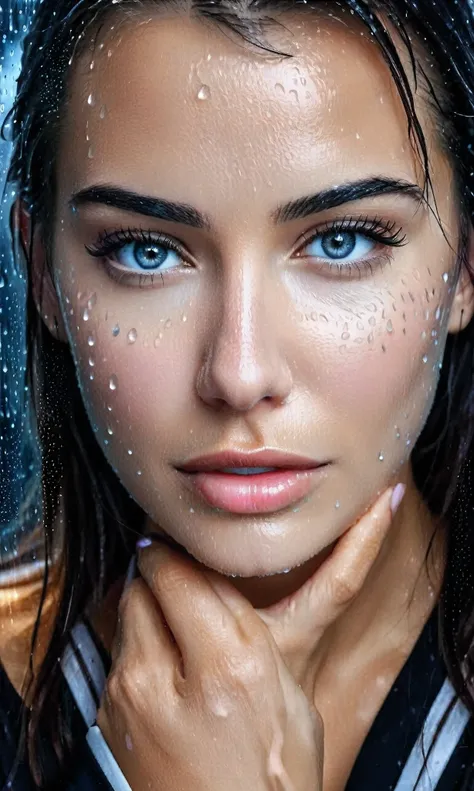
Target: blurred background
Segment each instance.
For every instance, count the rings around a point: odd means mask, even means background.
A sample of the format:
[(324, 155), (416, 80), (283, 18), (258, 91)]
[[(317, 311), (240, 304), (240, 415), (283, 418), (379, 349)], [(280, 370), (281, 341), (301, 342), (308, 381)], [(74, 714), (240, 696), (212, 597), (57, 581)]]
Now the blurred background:
[[(28, 560), (34, 562), (34, 550), (30, 541), (34, 528), (41, 522), (39, 456), (28, 393), (25, 387), (25, 362), (26, 358), (24, 309), (25, 281), (21, 263), (13, 261), (9, 222), (11, 208), (16, 195), (4, 187), (10, 152), (10, 143), (2, 137), (0, 144), (0, 572), (6, 573), (20, 562), (26, 543), (28, 546)], [(30, 24), (35, 10), (36, 0), (5, 0), (0, 7), (0, 124), (4, 123), (14, 99), (20, 64), (23, 38)], [(8, 124), (4, 135), (8, 140)]]

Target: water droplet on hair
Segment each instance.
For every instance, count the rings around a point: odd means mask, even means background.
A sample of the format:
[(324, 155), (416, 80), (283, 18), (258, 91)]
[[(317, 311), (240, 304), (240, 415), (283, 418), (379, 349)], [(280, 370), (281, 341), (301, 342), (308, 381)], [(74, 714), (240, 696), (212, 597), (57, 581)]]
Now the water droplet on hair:
[(137, 329), (133, 328), (128, 332), (127, 337), (129, 344), (132, 344), (136, 342), (137, 338)]
[(202, 84), (197, 94), (197, 98), (202, 101), (210, 98), (210, 89), (208, 85)]
[(89, 336), (87, 342), (90, 347), (93, 347), (95, 344), (95, 340), (93, 336)]
[(116, 337), (118, 336), (120, 332), (120, 328), (118, 324), (117, 324), (113, 327), (112, 332), (112, 334), (115, 338)]
[(112, 375), (109, 380), (109, 389), (113, 391), (117, 390), (118, 384), (118, 379), (116, 375)]

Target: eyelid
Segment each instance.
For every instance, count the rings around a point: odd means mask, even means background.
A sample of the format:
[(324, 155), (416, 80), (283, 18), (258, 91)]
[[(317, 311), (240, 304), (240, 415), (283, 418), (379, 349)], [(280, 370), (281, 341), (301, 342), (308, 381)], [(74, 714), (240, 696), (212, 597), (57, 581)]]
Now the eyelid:
[[(346, 231), (358, 232), (364, 234), (372, 239), (388, 246), (396, 247), (400, 247), (406, 244), (406, 234), (399, 239), (399, 235), (403, 233), (403, 228), (393, 221), (388, 221), (378, 217), (371, 218), (367, 215), (357, 217), (349, 216), (324, 222), (321, 226), (314, 227), (300, 236), (292, 253), (291, 256), (297, 256), (303, 248), (319, 237), (329, 232)], [(396, 232), (392, 233), (395, 228)]]
[(162, 244), (177, 253), (183, 260), (189, 264), (195, 264), (193, 257), (182, 243), (174, 237), (162, 232), (146, 230), (139, 228), (122, 228), (111, 232), (105, 231), (99, 235), (97, 241), (91, 246), (85, 245), (86, 251), (92, 256), (96, 258), (103, 258), (109, 256), (113, 253), (122, 249), (128, 245), (138, 242), (145, 244)]

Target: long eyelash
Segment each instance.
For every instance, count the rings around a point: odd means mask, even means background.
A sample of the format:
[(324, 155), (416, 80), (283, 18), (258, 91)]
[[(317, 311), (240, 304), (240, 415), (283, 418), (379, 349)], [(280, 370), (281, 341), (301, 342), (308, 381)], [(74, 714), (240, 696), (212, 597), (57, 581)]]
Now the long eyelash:
[(94, 257), (105, 257), (119, 250), (126, 245), (131, 243), (138, 242), (151, 245), (162, 244), (182, 256), (183, 256), (183, 250), (181, 246), (169, 236), (158, 232), (152, 232), (141, 229), (122, 229), (109, 233), (105, 231), (99, 235), (96, 243), (90, 246), (85, 245), (87, 252)]
[(330, 231), (335, 233), (349, 231), (362, 231), (368, 236), (374, 240), (393, 247), (402, 247), (406, 242), (406, 234), (403, 234), (403, 229), (397, 226), (395, 222), (391, 221), (385, 221), (380, 217), (371, 218), (362, 216), (356, 219), (353, 217), (347, 216), (340, 220), (330, 221), (315, 231), (310, 232), (304, 240), (303, 245), (305, 246), (317, 238)]

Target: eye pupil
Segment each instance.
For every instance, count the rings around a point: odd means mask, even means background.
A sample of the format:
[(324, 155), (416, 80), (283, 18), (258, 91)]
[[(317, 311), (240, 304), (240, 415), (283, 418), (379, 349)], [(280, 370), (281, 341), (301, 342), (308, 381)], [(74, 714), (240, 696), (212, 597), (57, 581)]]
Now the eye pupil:
[(151, 245), (140, 242), (136, 242), (134, 246), (134, 255), (137, 262), (143, 269), (155, 269), (165, 261), (169, 251), (162, 246), (155, 244)]
[(321, 245), (325, 254), (333, 258), (345, 258), (353, 252), (356, 245), (356, 234), (352, 231), (326, 232), (321, 239)]

